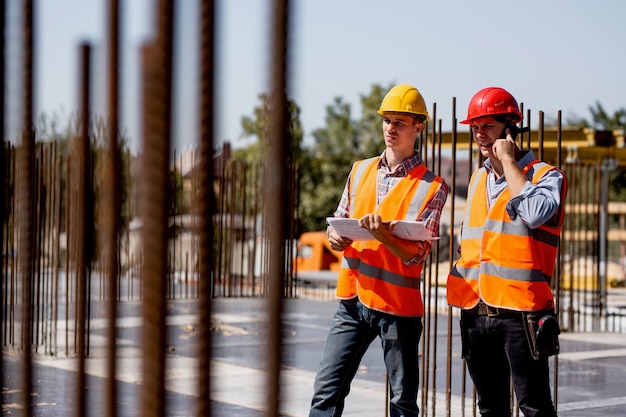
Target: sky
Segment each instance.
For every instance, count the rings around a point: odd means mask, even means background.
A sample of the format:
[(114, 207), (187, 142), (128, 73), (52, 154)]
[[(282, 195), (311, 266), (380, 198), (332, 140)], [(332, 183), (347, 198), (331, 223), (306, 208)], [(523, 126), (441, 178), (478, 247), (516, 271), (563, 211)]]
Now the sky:
[[(435, 103), (444, 132), (452, 130), (452, 104), (455, 99), (457, 120), (463, 119), (472, 94), (487, 86), (499, 86), (509, 90), (526, 109), (545, 112), (546, 118), (555, 120), (559, 110), (564, 120), (574, 117), (590, 119), (589, 108), (599, 102), (609, 114), (626, 107), (626, 3), (622, 0), (527, 0), (519, 3), (499, 0), (442, 0), (425, 2), (413, 0), (292, 0), (288, 84), (290, 98), (299, 105), (306, 141), (311, 141), (311, 132), (325, 125), (326, 108), (338, 97), (351, 104), (353, 118), (360, 118), (360, 96), (369, 94), (372, 85), (412, 84), (420, 90), (430, 111)], [(78, 49), (83, 41), (94, 46), (94, 110), (103, 111), (105, 102), (106, 61), (106, 0), (37, 0), (35, 113), (63, 118), (76, 111), (78, 100)], [(268, 0), (216, 0), (217, 13), (216, 142), (230, 141), (236, 148), (251, 143), (242, 137), (241, 117), (251, 115), (260, 102), (258, 95), (270, 90), (270, 35), (272, 3)], [(178, 0), (175, 71), (174, 140), (178, 149), (193, 148), (197, 142), (198, 64), (197, 56), (198, 0)], [(122, 125), (134, 150), (142, 149), (139, 48), (153, 36), (155, 0), (123, 0)], [(9, 138), (19, 130), (19, 75), (14, 67), (8, 86)], [(9, 10), (9, 66), (20, 62), (15, 31), (20, 19), (15, 10)]]

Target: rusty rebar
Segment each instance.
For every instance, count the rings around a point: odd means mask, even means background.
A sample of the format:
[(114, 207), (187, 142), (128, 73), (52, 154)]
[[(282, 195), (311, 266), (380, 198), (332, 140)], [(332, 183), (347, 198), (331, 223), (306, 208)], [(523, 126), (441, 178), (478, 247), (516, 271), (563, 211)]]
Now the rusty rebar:
[[(456, 99), (454, 96), (451, 103), (452, 117), (451, 154), (451, 184), (449, 184), (449, 198), (452, 198), (451, 203), (450, 221), (449, 262), (448, 269), (451, 270), (454, 264), (454, 251), (455, 231), (454, 227), (455, 223), (455, 204), (456, 182), (456, 172), (457, 160), (456, 158), (457, 138)], [(452, 330), (452, 323), (453, 317), (452, 312), (452, 308), (448, 305), (447, 314), (447, 330), (446, 361), (446, 384), (445, 405), (447, 412), (447, 416), (450, 417), (452, 393), (451, 392), (452, 370), (452, 347), (453, 343)], [(470, 133), (469, 144), (469, 155), (470, 159), (469, 170), (471, 172), (472, 137)], [(462, 398), (464, 398), (464, 391), (462, 391)]]
[[(0, 177), (1, 181), (0, 186), (0, 253), (8, 255), (0, 260), (0, 300), (3, 304), (0, 308), (0, 348), (5, 347), (7, 340), (7, 320), (6, 322), (8, 301), (7, 294), (8, 265), (9, 253), (5, 245), (8, 240), (6, 237), (8, 230), (7, 199), (9, 198), (8, 187), (8, 178), (7, 161), (8, 143), (5, 139), (5, 120), (4, 118), (5, 106), (5, 17), (6, 5), (4, 0), (0, 0), (0, 134), (1, 138), (0, 159)], [(0, 366), (0, 381), (4, 381), (4, 366)]]
[(144, 50), (144, 128), (142, 173), (141, 184), (142, 188), (143, 256), (143, 291), (144, 295), (143, 308), (144, 321), (143, 334), (143, 379), (141, 412), (144, 417), (164, 417), (166, 407), (165, 394), (166, 316), (166, 290), (168, 223), (168, 212), (171, 198), (169, 194), (170, 186), (169, 168), (171, 149), (171, 126), (174, 13), (173, 0), (161, 0), (157, 3), (156, 41)]
[(21, 152), (19, 160), (19, 189), (20, 209), (18, 213), (19, 219), (19, 249), (18, 253), (22, 286), (22, 323), (21, 344), (22, 354), (21, 358), (22, 366), (22, 404), (24, 408), (24, 415), (28, 417), (32, 416), (32, 401), (31, 397), (33, 382), (31, 357), (32, 335), (32, 293), (33, 255), (34, 230), (33, 221), (33, 180), (35, 132), (33, 115), (34, 103), (34, 85), (33, 80), (35, 71), (34, 52), (34, 31), (35, 13), (33, 0), (24, 0), (22, 4), (23, 22), (23, 65), (22, 69), (23, 79), (23, 116)]
[[(555, 300), (555, 310), (556, 314), (559, 314), (561, 301), (561, 266), (562, 268), (561, 259), (562, 252), (561, 241), (559, 238), (557, 253), (557, 258), (555, 270), (555, 291), (556, 295)], [(561, 168), (561, 148), (562, 144), (561, 127), (562, 129), (561, 120), (561, 111), (559, 111), (557, 118), (557, 145), (556, 168), (560, 170)], [(553, 397), (555, 410), (558, 411), (558, 355), (555, 355), (553, 359), (554, 378), (553, 383)], [(565, 211), (565, 201), (560, 201), (561, 209)], [(566, 178), (564, 181), (563, 187), (567, 186)]]
[(268, 303), (267, 307), (269, 331), (267, 341), (268, 366), (266, 400), (268, 415), (275, 416), (279, 414), (280, 392), (280, 369), (282, 361), (282, 321), (283, 301), (284, 263), (282, 248), (286, 237), (285, 222), (285, 201), (286, 189), (283, 173), (289, 169), (286, 165), (287, 157), (286, 152), (289, 142), (289, 116), (287, 96), (289, 29), (289, 0), (274, 0), (272, 4), (272, 26), (271, 37), (272, 41), (271, 60), (272, 69), (271, 90), (272, 110), (269, 115), (269, 134), (268, 141), (269, 151), (266, 161), (273, 161), (265, 166), (265, 202), (274, 201), (276, 205), (265, 204), (264, 223), (269, 244), (268, 259)]
[(211, 404), (210, 399), (211, 385), (210, 370), (211, 348), (212, 344), (211, 339), (212, 287), (211, 283), (215, 276), (216, 257), (213, 239), (214, 235), (214, 227), (213, 223), (216, 212), (216, 199), (214, 193), (215, 180), (214, 175), (213, 153), (214, 139), (213, 135), (215, 87), (214, 78), (215, 54), (215, 25), (216, 5), (213, 0), (201, 1), (200, 41), (200, 139), (200, 196), (199, 200), (200, 228), (199, 268), (197, 277), (200, 293), (198, 360), (198, 391), (199, 395), (196, 415), (211, 417)]
[(544, 159), (544, 113), (543, 111), (539, 111), (539, 119), (538, 124), (539, 122), (538, 131), (538, 153), (537, 157), (538, 159), (543, 161)]
[(74, 250), (76, 254), (77, 304), (77, 345), (78, 363), (77, 382), (75, 390), (76, 406), (76, 416), (83, 416), (87, 414), (87, 406), (85, 386), (86, 382), (86, 374), (85, 359), (87, 352), (87, 335), (88, 281), (92, 252), (90, 243), (92, 234), (89, 230), (91, 226), (90, 218), (92, 214), (90, 201), (91, 155), (89, 132), (90, 132), (90, 72), (91, 46), (83, 43), (80, 47), (80, 71), (81, 77), (79, 103), (80, 109), (79, 128), (75, 152), (77, 159), (76, 173), (74, 177), (77, 186), (76, 215), (75, 219), (76, 237)]
[(116, 346), (116, 305), (118, 296), (119, 266), (119, 236), (121, 211), (120, 196), (121, 189), (120, 182), (119, 106), (120, 30), (121, 13), (119, 0), (109, 0), (107, 10), (108, 44), (108, 138), (108, 146), (105, 151), (105, 159), (103, 172), (102, 191), (103, 195), (100, 202), (107, 207), (102, 211), (103, 223), (103, 245), (106, 249), (105, 270), (105, 276), (108, 276), (107, 283), (107, 376), (105, 413), (109, 417), (117, 416), (117, 400), (116, 377), (117, 373)]

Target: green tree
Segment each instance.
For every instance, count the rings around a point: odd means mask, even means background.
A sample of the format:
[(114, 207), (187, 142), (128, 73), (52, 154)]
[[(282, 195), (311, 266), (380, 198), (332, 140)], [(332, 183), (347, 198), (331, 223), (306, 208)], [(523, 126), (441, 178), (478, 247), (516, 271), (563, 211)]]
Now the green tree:
[(362, 112), (361, 118), (358, 122), (358, 130), (359, 134), (358, 143), (359, 155), (363, 158), (381, 154), (385, 147), (382, 135), (381, 117), (377, 112), (386, 92), (393, 87), (393, 83), (385, 87), (377, 84), (373, 84), (368, 95), (361, 95), (360, 99)]
[(299, 217), (302, 223), (302, 231), (323, 230), (326, 217), (331, 216), (341, 197), (343, 186), (352, 163), (355, 159), (358, 136), (355, 123), (351, 118), (351, 106), (340, 98), (335, 98), (334, 104), (326, 107), (326, 127), (315, 129), (312, 133), (314, 145), (304, 151), (301, 167), (300, 210)]
[(622, 108), (616, 111), (612, 116), (607, 113), (600, 102), (596, 101), (595, 105), (588, 107), (592, 118), (590, 123), (585, 120), (582, 121), (582, 127), (591, 127), (597, 130), (609, 130), (626, 129), (626, 109)]
[(168, 216), (175, 216), (189, 213), (190, 209), (187, 202), (184, 197), (184, 182), (182, 174), (179, 169), (173, 168), (170, 172), (170, 207), (168, 211)]
[(381, 129), (381, 121), (377, 111), (384, 95), (389, 88), (373, 84), (368, 95), (360, 95), (361, 119), (353, 120), (350, 104), (344, 102), (342, 98), (336, 97), (333, 104), (326, 107), (325, 127), (319, 128), (311, 132), (315, 143), (303, 152), (301, 170), (302, 180), (301, 185), (300, 216), (302, 223), (302, 231), (324, 230), (326, 217), (331, 216), (339, 203), (349, 171), (354, 161), (374, 156), (380, 154), (384, 148)]
[[(268, 94), (259, 94), (261, 104), (253, 109), (253, 116), (244, 116), (241, 121), (243, 132), (242, 137), (256, 137), (256, 141), (244, 148), (238, 149), (233, 152), (233, 161), (231, 168), (233, 173), (244, 173), (241, 181), (245, 182), (243, 195), (235, 200), (238, 207), (231, 208), (238, 212), (248, 214), (256, 210), (262, 196), (262, 174), (267, 165), (277, 163), (267, 159), (269, 148), (274, 145), (269, 137), (269, 125), (271, 112), (275, 110), (274, 99)], [(287, 149), (284, 151), (288, 159), (286, 163), (288, 172), (284, 174), (284, 179), (292, 184), (298, 182), (297, 169), (300, 163), (303, 132), (300, 119), (300, 108), (294, 101), (287, 99), (289, 117)], [(297, 204), (297, 195), (288, 194), (297, 191), (298, 186), (290, 186), (287, 183), (286, 188), (288, 201)]]
[[(241, 137), (256, 137), (257, 141), (245, 148), (234, 151), (234, 160), (252, 163), (263, 161), (267, 150), (271, 144), (269, 138), (269, 117), (273, 109), (273, 101), (270, 95), (263, 93), (258, 96), (261, 101), (261, 105), (253, 108), (253, 116), (244, 116), (241, 120), (243, 132)], [(300, 150), (303, 134), (300, 118), (300, 107), (293, 101), (288, 99), (289, 122), (288, 131), (289, 135), (288, 154), (292, 160), (298, 160), (300, 154)]]
[[(591, 114), (591, 120), (579, 119), (577, 124), (583, 128), (588, 127), (598, 130), (606, 130), (610, 131), (619, 130), (626, 130), (626, 108), (618, 109), (612, 116), (606, 111), (598, 100), (594, 105), (589, 107), (589, 111)], [(621, 202), (626, 201), (626, 171), (622, 168), (618, 167), (617, 169), (609, 173), (609, 201)], [(613, 229), (619, 228), (619, 215), (612, 215), (609, 219), (609, 227)]]
[[(588, 108), (591, 114), (591, 122), (584, 120), (582, 122), (582, 127), (591, 127), (597, 130), (607, 130), (611, 131), (621, 129), (626, 131), (626, 108), (618, 109), (612, 116), (606, 111), (600, 102), (596, 101), (595, 105)], [(621, 169), (617, 169), (610, 174), (610, 201), (626, 201), (626, 173)]]
[[(325, 218), (332, 215), (338, 204), (353, 162), (380, 154), (385, 147), (381, 129), (381, 119), (377, 112), (384, 95), (393, 85), (384, 86), (373, 83), (368, 94), (360, 95), (361, 113), (359, 118), (354, 120), (351, 105), (339, 97), (334, 98), (334, 102), (326, 107), (325, 125), (312, 131), (313, 144), (301, 149), (302, 130), (299, 119), (300, 110), (295, 103), (289, 102), (291, 117), (289, 126), (292, 139), (289, 144), (290, 148), (288, 153), (297, 169), (299, 191), (296, 208), (299, 221), (298, 233), (325, 229)], [(267, 116), (272, 107), (269, 95), (263, 94), (259, 96), (262, 104), (254, 109), (253, 115), (242, 118), (243, 137), (257, 137), (257, 141), (242, 149), (234, 150), (233, 159), (238, 163), (244, 163), (247, 169), (252, 169), (251, 173), (246, 174), (246, 197), (235, 201), (246, 201), (251, 210), (250, 202), (254, 201), (255, 179), (260, 173), (253, 168), (263, 161), (264, 151), (269, 145), (267, 137), (268, 120)]]

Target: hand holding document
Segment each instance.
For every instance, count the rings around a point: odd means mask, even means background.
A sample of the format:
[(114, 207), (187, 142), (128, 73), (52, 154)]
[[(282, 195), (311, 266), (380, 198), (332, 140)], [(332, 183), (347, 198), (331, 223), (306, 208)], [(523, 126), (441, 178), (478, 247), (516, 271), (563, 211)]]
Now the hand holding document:
[[(358, 219), (348, 218), (328, 217), (326, 222), (331, 226), (343, 237), (355, 240), (372, 240), (373, 237), (368, 230), (360, 227), (358, 223)], [(437, 237), (432, 237), (422, 222), (401, 220), (396, 224), (392, 234), (395, 236), (407, 240), (415, 241), (434, 240), (440, 239)]]

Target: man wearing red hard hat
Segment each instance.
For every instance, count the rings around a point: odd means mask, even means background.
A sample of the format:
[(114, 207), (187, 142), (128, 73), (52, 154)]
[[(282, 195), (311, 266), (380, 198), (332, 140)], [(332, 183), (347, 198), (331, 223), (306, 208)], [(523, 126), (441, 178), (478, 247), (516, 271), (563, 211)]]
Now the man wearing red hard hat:
[(460, 123), (470, 125), (474, 141), (485, 159), (483, 167), (474, 172), (470, 180), (464, 220), (461, 232), (460, 257), (448, 276), (447, 287), (448, 304), (461, 309), (461, 328), (463, 356), (477, 391), (479, 411), (482, 417), (511, 417), (510, 385), (512, 381), (519, 408), (526, 417), (556, 417), (550, 389), (548, 356), (558, 353), (558, 326), (553, 295), (550, 286), (556, 260), (564, 213), (563, 204), (567, 188), (566, 178), (560, 170), (535, 158), (532, 150), (520, 150), (515, 141), (523, 117), (515, 98), (503, 88), (490, 87), (481, 90), (471, 98), (466, 119)]

